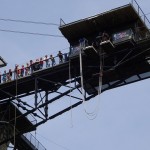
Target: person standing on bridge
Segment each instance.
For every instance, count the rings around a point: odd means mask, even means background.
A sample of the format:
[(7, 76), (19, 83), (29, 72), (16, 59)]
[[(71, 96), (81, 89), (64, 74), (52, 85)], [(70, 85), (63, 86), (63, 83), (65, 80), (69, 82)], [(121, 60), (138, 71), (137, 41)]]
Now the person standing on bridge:
[(56, 64), (55, 59), (52, 54), (51, 56), (50, 54), (50, 59), (52, 63), (52, 67)]
[(7, 80), (7, 78), (6, 69), (3, 74), (3, 82), (4, 84)]
[(11, 81), (9, 72), (6, 73), (7, 78), (7, 82)]
[(21, 76), (21, 68), (18, 67), (17, 72), (17, 77), (20, 78)]
[(33, 71), (33, 67), (34, 63), (33, 60), (30, 60), (30, 72), (32, 75)]
[(59, 63), (62, 63), (63, 61), (63, 55), (60, 50), (58, 53), (59, 61)]
[(26, 63), (25, 72), (25, 76), (29, 75), (30, 73), (30, 68), (28, 63)]
[(24, 75), (24, 65), (22, 65), (21, 72), (21, 77), (25, 76)]
[(43, 59), (41, 56), (40, 61), (40, 69), (43, 69), (43, 62), (44, 64)]
[(44, 59), (46, 63), (46, 68), (50, 67), (49, 60), (48, 56), (46, 54)]
[(13, 70), (9, 69), (9, 73), (11, 80), (12, 78), (12, 71)]
[(14, 80), (17, 79), (18, 75), (18, 65), (16, 63), (14, 71)]
[(7, 81), (11, 81), (12, 79), (12, 70), (10, 68), (9, 71), (7, 74)]

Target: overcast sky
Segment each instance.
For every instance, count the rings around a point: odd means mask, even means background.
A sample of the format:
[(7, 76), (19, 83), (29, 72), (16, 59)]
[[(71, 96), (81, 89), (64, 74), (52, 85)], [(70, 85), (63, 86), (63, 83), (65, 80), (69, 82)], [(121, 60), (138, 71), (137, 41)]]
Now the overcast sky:
[[(37, 130), (37, 137), (42, 144), (49, 150), (61, 150), (65, 149), (70, 150), (139, 150), (150, 150), (150, 97), (149, 91), (150, 87), (150, 79), (126, 86), (103, 92), (100, 97), (97, 96), (87, 103), (87, 108), (89, 111), (93, 110), (98, 103), (96, 102), (100, 99), (99, 107), (99, 111), (97, 116), (94, 120), (90, 120), (87, 118), (82, 105), (72, 110), (72, 117), (71, 115), (71, 111), (64, 114), (40, 126)], [(0, 19), (13, 19), (46, 22), (59, 24), (61, 18), (67, 23), (103, 12), (129, 3), (131, 1), (125, 0), (107, 0), (103, 1), (93, 0), (48, 0), (0, 0)], [(7, 61), (8, 65), (5, 69), (14, 68), (14, 64), (23, 64), (31, 59), (35, 59), (45, 55), (46, 54), (52, 54), (56, 55), (59, 50), (69, 47), (69, 44), (66, 39), (62, 38), (17, 34), (12, 33), (0, 32), (0, 48), (1, 56)], [(7, 30), (14, 30), (50, 34), (61, 35), (61, 34), (57, 26), (51, 26), (30, 24), (0, 21), (0, 30), (6, 29)], [(143, 10), (146, 14), (150, 12), (150, 2), (147, 0), (137, 0)], [(52, 109), (59, 110), (59, 104), (54, 106)], [(68, 100), (69, 99), (62, 98), (62, 100)], [(150, 20), (150, 14), (148, 17)], [(70, 100), (74, 102), (74, 99)]]

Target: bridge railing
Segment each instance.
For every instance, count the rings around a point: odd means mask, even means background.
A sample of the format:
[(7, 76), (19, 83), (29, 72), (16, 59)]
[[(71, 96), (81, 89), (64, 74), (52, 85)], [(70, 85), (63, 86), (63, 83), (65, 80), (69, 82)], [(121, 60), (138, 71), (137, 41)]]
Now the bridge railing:
[(132, 0), (131, 3), (132, 5), (136, 10), (138, 14), (141, 18), (142, 20), (148, 28), (149, 30), (150, 28), (150, 21), (149, 20), (139, 5), (136, 0)]
[(46, 149), (34, 136), (30, 133), (26, 133), (22, 135), (22, 139), (23, 138), (27, 140), (28, 143), (29, 141), (29, 144), (33, 147), (34, 147), (35, 150), (46, 150)]
[[(5, 70), (3, 74), (0, 74), (0, 84), (1, 84), (12, 81), (13, 80), (19, 79), (24, 77), (32, 75), (33, 72), (34, 74), (34, 72), (49, 68), (59, 65), (66, 62), (67, 60), (68, 62), (69, 57), (69, 53), (66, 53), (62, 54), (63, 59), (62, 60), (57, 56), (54, 57), (53, 62), (50, 57), (42, 57), (42, 59), (40, 62), (39, 58), (37, 62), (37, 60), (33, 60), (33, 62), (31, 66), (29, 61), (27, 64), (23, 65), (18, 65), (17, 71), (14, 66), (14, 69), (11, 69), (11, 71), (8, 70), (8, 71)], [(43, 65), (41, 65), (41, 61), (42, 63), (43, 61)]]

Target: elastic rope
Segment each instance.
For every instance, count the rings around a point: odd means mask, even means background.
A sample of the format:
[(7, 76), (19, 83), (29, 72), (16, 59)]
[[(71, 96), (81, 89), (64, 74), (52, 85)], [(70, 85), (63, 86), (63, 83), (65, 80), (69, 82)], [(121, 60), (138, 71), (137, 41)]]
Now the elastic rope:
[[(98, 113), (94, 113), (97, 112), (99, 110), (99, 106), (97, 106), (93, 112), (87, 112), (87, 111), (85, 107), (85, 93), (83, 79), (83, 71), (82, 66), (83, 68), (82, 61), (82, 48), (80, 48), (79, 56), (80, 60), (80, 71), (81, 85), (81, 91), (83, 98), (83, 102), (84, 110), (87, 115), (88, 119), (92, 120), (96, 118), (97, 114)], [(100, 76), (99, 79), (99, 86), (98, 93), (100, 96), (101, 90), (102, 78), (101, 80), (102, 76)], [(102, 74), (101, 70), (102, 72), (102, 65), (101, 61), (102, 61), (100, 58), (100, 74)], [(91, 117), (93, 118), (90, 118)]]
[[(93, 116), (88, 114), (89, 115), (87, 116), (89, 120), (94, 120), (97, 116), (99, 109), (101, 98), (100, 93), (101, 95), (102, 87), (102, 78), (103, 70), (104, 56), (102, 59), (101, 56), (100, 54), (100, 64), (99, 77), (99, 82), (98, 91), (98, 95), (97, 108), (96, 106), (93, 112), (94, 113), (90, 113), (94, 115)], [(91, 119), (89, 116), (91, 116), (93, 117)]]
[(37, 130), (35, 128), (35, 147), (36, 149), (38, 145), (36, 144), (36, 140)]
[(72, 105), (71, 92), (71, 80), (72, 82), (71, 73), (71, 62), (69, 58), (69, 79), (70, 93), (69, 98), (70, 102), (70, 104), (71, 110), (70, 108), (71, 113), (71, 117), (70, 124), (71, 122), (71, 127), (73, 127), (73, 123), (72, 112)]
[[(14, 149), (16, 149), (16, 105), (15, 107), (15, 114), (14, 127)], [(16, 77), (16, 100), (18, 97), (18, 93), (17, 95), (18, 91), (18, 85), (17, 87), (18, 81), (18, 74), (17, 70), (18, 72), (17, 68), (15, 73)]]

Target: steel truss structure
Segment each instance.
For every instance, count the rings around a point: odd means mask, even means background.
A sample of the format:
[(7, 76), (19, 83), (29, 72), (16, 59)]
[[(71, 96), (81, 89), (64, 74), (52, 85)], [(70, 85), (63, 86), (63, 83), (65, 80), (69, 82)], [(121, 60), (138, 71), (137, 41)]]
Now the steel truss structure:
[[(49, 70), (46, 74), (40, 71), (34, 75), (27, 77), (30, 82), (30, 84), (34, 85), (32, 90), (26, 93), (22, 94), (19, 88), (25, 88), (28, 81), (24, 82), (25, 79), (20, 79), (17, 81), (12, 81), (14, 82), (12, 86), (15, 88), (18, 87), (18, 94), (13, 96), (12, 92), (1, 88), (0, 91), (4, 97), (9, 97), (0, 101), (1, 108), (7, 105), (13, 105), (19, 109), (25, 112), (20, 114), (15, 117), (10, 117), (10, 121), (6, 119), (10, 124), (14, 125), (15, 119), (19, 121), (19, 119), (24, 118), (30, 118), (27, 116), (31, 116), (34, 118), (31, 120), (34, 124), (21, 130), (16, 135), (20, 135), (28, 131), (34, 130), (40, 125), (63, 114), (64, 113), (78, 106), (84, 102), (82, 97), (80, 79), (79, 70), (79, 66), (77, 67), (74, 66), (72, 60), (60, 65), (63, 65), (59, 69), (61, 70), (65, 68), (67, 78), (62, 83), (61, 78), (57, 78), (58, 82), (55, 80), (51, 80), (51, 76), (52, 72), (50, 71), (52, 68), (46, 69)], [(107, 78), (102, 81), (104, 81), (102, 91), (103, 92), (110, 89), (125, 85), (142, 80), (146, 79), (150, 77), (149, 66), (147, 63), (148, 67), (144, 73), (135, 74), (137, 67), (136, 69), (134, 64), (128, 68), (128, 72), (133, 72), (133, 77), (131, 73), (128, 77), (127, 74), (121, 73), (122, 67), (124, 63), (131, 62), (133, 56), (142, 56), (140, 51), (139, 53), (136, 48), (136, 54), (131, 55), (126, 55), (133, 50), (129, 50), (123, 55), (128, 57), (125, 60), (127, 61), (122, 64), (118, 65), (115, 69), (108, 70), (108, 68), (104, 66), (103, 76), (107, 75), (108, 72), (112, 74), (114, 71), (117, 72), (118, 78), (119, 79), (111, 82), (105, 81)], [(88, 83), (94, 82), (98, 80), (99, 74), (99, 66), (91, 66), (87, 65), (84, 69), (85, 74), (89, 73), (93, 76), (84, 80), (85, 92), (86, 92), (85, 97), (85, 101), (89, 100), (96, 96), (97, 96), (98, 92), (94, 87), (90, 87), (90, 91), (92, 91), (92, 93), (87, 92), (88, 90), (86, 87)], [(51, 115), (49, 112), (49, 105), (58, 100), (64, 97), (65, 96), (78, 100), (71, 105)], [(34, 97), (34, 103), (31, 104), (26, 100), (22, 98), (32, 95), (32, 100)], [(68, 68), (70, 62), (71, 64), (71, 75), (74, 79), (68, 79), (69, 70)], [(0, 112), (4, 115), (1, 118), (5, 119), (5, 115), (9, 113), (9, 106), (8, 109), (4, 110), (4, 112)], [(75, 90), (79, 92), (78, 97), (70, 94)], [(12, 140), (12, 137), (4, 140), (0, 143), (0, 145), (8, 141)], [(138, 68), (143, 66), (143, 62), (145, 65), (145, 59), (138, 64)], [(63, 86), (66, 91), (61, 92)], [(49, 98), (52, 94), (54, 97)], [(145, 51), (145, 52), (149, 53), (149, 50)], [(58, 72), (57, 68), (54, 72)], [(14, 95), (16, 92), (14, 89)], [(24, 83), (24, 86), (21, 84)]]
[[(111, 89), (122, 86), (139, 81), (150, 78), (150, 35), (146, 25), (141, 19), (135, 10), (132, 5), (127, 5), (110, 12), (108, 12), (104, 15), (100, 15), (73, 23), (67, 25), (63, 24), (60, 28), (61, 31), (71, 44), (71, 47), (75, 46), (78, 39), (82, 35), (89, 37), (89, 43), (93, 43), (91, 41), (100, 24), (101, 19), (105, 19), (102, 17), (112, 17), (115, 13), (116, 21), (116, 28), (122, 28), (122, 24), (126, 23), (128, 26), (132, 24), (132, 28), (138, 22), (142, 27), (142, 33), (144, 32), (144, 38), (140, 38), (136, 41), (128, 41), (116, 46), (115, 47), (111, 41), (107, 41), (109, 45), (99, 45), (99, 47), (95, 47), (91, 44), (85, 46), (81, 48), (82, 54), (83, 71), (81, 75), (79, 55), (70, 58), (66, 61), (56, 66), (33, 72), (32, 74), (6, 83), (0, 84), (0, 120), (5, 122), (8, 125), (0, 125), (0, 145), (15, 141), (14, 144), (17, 148), (17, 137), (19, 137), (25, 133), (36, 130), (38, 126), (43, 124), (49, 120), (51, 120), (76, 107), (83, 103), (83, 99), (86, 101), (90, 100), (98, 95), (99, 77), (102, 77), (102, 92)], [(122, 17), (122, 21), (117, 19), (120, 18), (120, 11), (124, 15), (126, 11), (130, 11), (132, 15), (127, 18), (126, 16)], [(61, 107), (59, 104), (59, 110), (54, 110), (50, 107), (56, 102), (62, 102)], [(68, 97), (69, 99), (73, 99), (71, 103), (65, 103), (64, 97)], [(110, 24), (107, 23), (109, 31), (110, 30), (111, 20), (109, 20)], [(101, 24), (101, 29), (107, 26), (102, 24)], [(81, 76), (83, 78), (83, 87), (82, 86)], [(81, 92), (84, 87), (85, 93)], [(142, 10), (138, 6), (138, 11)], [(74, 91), (79, 94), (74, 95)], [(101, 62), (102, 64), (102, 68), (100, 68)], [(77, 32), (78, 30), (84, 33)], [(107, 46), (113, 46), (108, 48)], [(92, 28), (92, 30), (88, 30)]]

